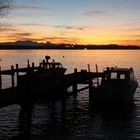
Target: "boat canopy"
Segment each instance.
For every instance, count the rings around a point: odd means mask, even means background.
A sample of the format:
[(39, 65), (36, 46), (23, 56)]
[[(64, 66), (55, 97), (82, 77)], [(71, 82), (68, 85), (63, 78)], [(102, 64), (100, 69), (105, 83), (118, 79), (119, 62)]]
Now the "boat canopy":
[(113, 67), (111, 68), (107, 67), (104, 71), (104, 80), (134, 80), (134, 75), (133, 68), (129, 68), (131, 69), (127, 68), (121, 68)]
[(45, 61), (44, 59), (42, 63), (40, 63), (40, 67), (45, 69), (54, 68), (63, 68), (63, 65), (59, 62), (54, 62), (56, 61), (50, 62), (45, 62)]

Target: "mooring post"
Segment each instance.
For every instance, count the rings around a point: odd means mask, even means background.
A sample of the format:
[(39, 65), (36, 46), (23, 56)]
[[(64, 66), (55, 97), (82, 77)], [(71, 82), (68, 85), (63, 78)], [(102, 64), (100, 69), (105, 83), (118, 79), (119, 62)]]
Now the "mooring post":
[(43, 60), (43, 69), (47, 68), (45, 66), (45, 60)]
[(75, 68), (74, 71), (74, 73), (77, 73), (77, 68)]
[(34, 62), (32, 62), (32, 71), (34, 71)]
[(1, 65), (0, 67), (0, 91), (2, 88), (2, 80), (1, 69)]
[(89, 77), (89, 100), (91, 103), (93, 95), (93, 89), (92, 91), (93, 87), (93, 84), (92, 79), (93, 78)]
[(21, 133), (25, 135), (25, 137), (23, 138), (30, 139), (31, 139), (31, 129), (32, 115), (32, 106), (30, 105), (26, 105), (22, 104), (21, 107), (19, 115), (19, 119), (20, 121), (19, 125)]
[[(96, 73), (98, 73), (98, 65), (96, 63)], [(99, 86), (99, 78), (97, 76), (97, 86)]]
[[(74, 83), (73, 86), (73, 94), (74, 92), (76, 96), (77, 94), (77, 83)], [(75, 67), (74, 72), (75, 76), (77, 73), (77, 69)]]
[(90, 72), (90, 64), (88, 64), (88, 72)]
[(11, 69), (11, 76), (12, 88), (14, 87), (14, 66), (12, 64)]
[(66, 97), (64, 93), (61, 98), (61, 123), (63, 128), (65, 128), (66, 118), (66, 108), (67, 106), (66, 101)]
[(31, 69), (29, 59), (27, 59), (27, 70), (26, 74), (30, 75), (31, 71)]
[(16, 65), (16, 73), (17, 81), (17, 85), (18, 87), (19, 79), (18, 81), (19, 77), (18, 79), (19, 75), (19, 67), (17, 63)]
[(27, 67), (30, 68), (30, 63), (28, 58), (27, 61)]

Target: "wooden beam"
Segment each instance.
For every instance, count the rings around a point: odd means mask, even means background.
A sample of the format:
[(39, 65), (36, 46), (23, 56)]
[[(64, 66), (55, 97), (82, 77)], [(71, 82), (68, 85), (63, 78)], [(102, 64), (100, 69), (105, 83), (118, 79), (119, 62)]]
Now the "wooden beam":
[(0, 67), (0, 91), (2, 88), (2, 80), (1, 69), (1, 65)]
[(14, 86), (14, 66), (12, 64), (11, 69), (11, 73), (12, 71), (11, 75), (11, 79), (12, 89)]

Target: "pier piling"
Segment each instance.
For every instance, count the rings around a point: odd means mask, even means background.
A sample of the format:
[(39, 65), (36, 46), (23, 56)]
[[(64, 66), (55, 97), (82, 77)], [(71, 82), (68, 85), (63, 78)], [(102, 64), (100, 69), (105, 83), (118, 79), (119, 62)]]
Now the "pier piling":
[(1, 66), (0, 68), (0, 91), (2, 88), (2, 79), (1, 70)]
[[(77, 91), (77, 83), (74, 83), (72, 87), (73, 87), (73, 93), (75, 93), (76, 95)], [(77, 69), (75, 67), (74, 72), (75, 75), (77, 73)]]
[(14, 81), (14, 66), (12, 64), (11, 69), (11, 78), (12, 88), (13, 88), (15, 84)]
[[(98, 73), (98, 65), (96, 63), (96, 73)], [(97, 86), (99, 86), (99, 78), (97, 76)]]
[(93, 83), (91, 78), (89, 78), (89, 101), (91, 102), (92, 101), (93, 93)]
[(34, 66), (35, 66), (33, 61), (32, 64), (32, 70), (34, 70)]
[(88, 72), (90, 72), (90, 64), (88, 64)]
[[(18, 64), (16, 64), (15, 69), (13, 65), (12, 64), (11, 69), (7, 70), (1, 70), (1, 66), (0, 69), (0, 87), (1, 93), (7, 93), (7, 94), (11, 100), (14, 98), (14, 100), (13, 102), (20, 104), (27, 104), (27, 106), (30, 106), (30, 103), (32, 103), (36, 100), (38, 96), (42, 96), (40, 95), (37, 94), (39, 93), (33, 94), (31, 93), (36, 92), (31, 85), (38, 82), (36, 81), (34, 82), (34, 77), (31, 77), (35, 75), (33, 74), (32, 76), (32, 72), (37, 71), (41, 72), (38, 74), (41, 74), (42, 70), (47, 69), (45, 60), (43, 60), (43, 63), (40, 63), (39, 66), (35, 66), (34, 62), (30, 64), (29, 60), (27, 60), (27, 66), (20, 69)], [(98, 68), (96, 64), (96, 72), (91, 72), (89, 63), (88, 66), (88, 70), (85, 70), (77, 71), (77, 68), (75, 68), (73, 73), (65, 74), (62, 79), (56, 79), (61, 82), (63, 82), (59, 85), (63, 87), (62, 88), (61, 90), (67, 91), (68, 88), (72, 87), (72, 89), (71, 93), (73, 94), (75, 102), (76, 102), (78, 93), (87, 89), (89, 90), (89, 98), (92, 102), (94, 89), (93, 80), (103, 76), (103, 74), (98, 72)], [(2, 77), (4, 75), (9, 75), (11, 78), (11, 87), (12, 88), (2, 89), (3, 84)], [(63, 101), (62, 99), (62, 110), (66, 110), (63, 108), (65, 104), (65, 97)], [(6, 98), (5, 101), (8, 105), (9, 104), (9, 100), (8, 102)], [(46, 77), (45, 79), (48, 83), (49, 82)], [(78, 88), (78, 84), (83, 84), (81, 85)], [(53, 81), (54, 83), (54, 89), (55, 87), (55, 81)], [(41, 90), (42, 86), (39, 85)], [(13, 98), (11, 94), (11, 92), (13, 94)], [(39, 79), (41, 82), (43, 83), (41, 80), (41, 79)], [(43, 79), (44, 83), (45, 83), (44, 79)], [(97, 79), (97, 83), (99, 82)], [(40, 78), (42, 77), (43, 76), (40, 76)], [(35, 80), (38, 78), (35, 78), (35, 79)], [(18, 93), (21, 92), (21, 94)], [(24, 72), (24, 76), (23, 74)]]
[(19, 67), (17, 63), (16, 65), (16, 71), (17, 83), (17, 87), (19, 84), (19, 79), (18, 81), (19, 77), (18, 79), (19, 75)]

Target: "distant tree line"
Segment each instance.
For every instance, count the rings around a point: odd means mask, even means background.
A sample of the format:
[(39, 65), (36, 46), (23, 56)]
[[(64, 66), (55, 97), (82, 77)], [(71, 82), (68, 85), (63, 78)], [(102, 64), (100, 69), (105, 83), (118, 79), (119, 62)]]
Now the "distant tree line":
[(51, 44), (43, 43), (34, 43), (29, 45), (28, 43), (28, 45), (26, 44), (19, 45), (18, 43), (18, 45), (13, 43), (14, 44), (10, 43), (12, 44), (3, 43), (0, 43), (0, 49), (58, 49), (63, 50), (63, 49), (67, 50), (65, 49), (70, 50), (84, 50), (88, 49), (86, 50), (101, 49), (140, 49), (140, 47), (136, 46), (128, 45), (129, 46), (124, 46), (112, 44), (108, 45), (81, 45), (75, 44), (77, 45), (69, 44), (53, 44), (49, 43)]

